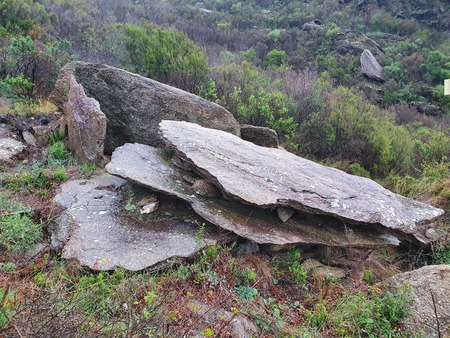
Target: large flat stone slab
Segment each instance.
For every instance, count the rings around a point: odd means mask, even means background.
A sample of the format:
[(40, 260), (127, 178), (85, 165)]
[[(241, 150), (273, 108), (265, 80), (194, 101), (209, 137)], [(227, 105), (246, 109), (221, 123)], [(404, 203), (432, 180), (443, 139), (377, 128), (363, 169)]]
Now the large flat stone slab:
[(261, 208), (222, 198), (209, 198), (196, 193), (190, 184), (197, 178), (192, 177), (192, 173), (175, 166), (171, 158), (172, 154), (166, 150), (139, 144), (126, 144), (114, 151), (111, 162), (105, 167), (109, 173), (120, 176), (140, 185), (147, 187), (155, 191), (182, 199), (190, 204), (197, 214), (217, 226), (233, 232), (242, 237), (247, 238), (259, 244), (320, 244), (330, 246), (357, 247), (375, 247), (391, 245), (396, 245), (400, 242), (395, 236), (376, 226), (363, 228), (348, 225), (341, 221), (325, 217), (311, 215), (297, 214), (284, 223), (279, 219), (275, 210)]
[(133, 271), (154, 267), (162, 267), (179, 258), (190, 257), (207, 244), (216, 244), (219, 240), (223, 240), (223, 236), (210, 231), (201, 239), (196, 238), (199, 230), (198, 225), (180, 218), (172, 217), (161, 217), (146, 221), (131, 220), (123, 216), (118, 204), (119, 190), (127, 181), (111, 175), (94, 176), (88, 180), (80, 180), (68, 181), (61, 186), (55, 200), (59, 205), (66, 209), (63, 213), (58, 223), (58, 228), (53, 229), (52, 242), (53, 246), (63, 246), (62, 257), (68, 259), (76, 259), (83, 265), (96, 270), (110, 270), (120, 267)]
[(414, 236), (419, 242), (427, 243), (431, 241), (424, 235), (429, 228), (434, 226), (433, 221), (443, 214), (443, 210), (395, 194), (370, 179), (351, 175), (337, 169), (323, 166), (280, 149), (267, 148), (258, 146), (227, 133), (202, 127), (193, 123), (174, 121), (162, 121), (159, 126), (169, 146), (175, 150), (178, 156), (203, 177), (213, 183), (229, 197), (262, 208), (274, 208), (280, 206), (288, 206), (305, 213), (329, 216), (353, 224), (365, 227), (367, 224), (380, 225), (398, 232)]

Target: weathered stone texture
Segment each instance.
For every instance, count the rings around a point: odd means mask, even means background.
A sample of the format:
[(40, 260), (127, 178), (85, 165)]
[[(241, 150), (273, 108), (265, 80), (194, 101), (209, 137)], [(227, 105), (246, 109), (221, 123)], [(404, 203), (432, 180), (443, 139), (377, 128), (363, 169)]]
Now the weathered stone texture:
[[(353, 247), (379, 247), (399, 244), (398, 238), (379, 227), (369, 225), (364, 227), (348, 225), (339, 220), (330, 218), (304, 214), (289, 218), (286, 222), (282, 222), (279, 218), (276, 211), (246, 204), (230, 199), (205, 197), (194, 192), (190, 182), (195, 181), (193, 177), (194, 173), (185, 171), (172, 164), (171, 158), (172, 154), (166, 150), (138, 144), (127, 144), (117, 149), (113, 154), (111, 161), (106, 167), (108, 172), (119, 176), (157, 192), (167, 195), (176, 197), (189, 203), (195, 212), (203, 218), (213, 224), (259, 244), (287, 245), (292, 244), (320, 244), (330, 246)], [(239, 185), (245, 184), (245, 180), (236, 179), (235, 184)], [(228, 175), (226, 169), (223, 174)]]
[(78, 83), (73, 75), (69, 79), (68, 101), (64, 105), (64, 120), (67, 126), (68, 137), (67, 146), (77, 158), (83, 162), (91, 163), (92, 162), (99, 162), (103, 160), (104, 145), (106, 133), (106, 117), (101, 110), (98, 102), (94, 99), (86, 96), (82, 86)]
[(169, 261), (192, 256), (207, 244), (215, 244), (224, 237), (208, 231), (204, 238), (199, 242), (197, 238), (198, 228), (197, 224), (175, 218), (156, 217), (142, 222), (128, 220), (123, 211), (118, 205), (120, 195), (118, 189), (127, 182), (119, 178), (110, 175), (94, 176), (88, 180), (80, 180), (68, 181), (61, 186), (58, 194), (55, 198), (55, 202), (65, 209), (59, 219), (55, 228), (51, 229), (52, 235), (52, 246), (58, 248), (63, 247), (62, 257), (68, 259), (76, 259), (83, 265), (95, 270), (111, 270), (120, 267), (133, 271), (154, 267), (162, 267), (167, 265)]
[(450, 281), (450, 265), (436, 265), (432, 266), (426, 266), (414, 271), (402, 273), (389, 278), (385, 284), (393, 288), (399, 287), (408, 290), (407, 294), (412, 295), (413, 301), (408, 308), (411, 310), (411, 315), (401, 320), (401, 324), (411, 336), (421, 335), (421, 331), (428, 338), (437, 338), (450, 337), (450, 295), (449, 291)]
[(362, 53), (360, 57), (361, 70), (362, 74), (366, 76), (371, 79), (381, 82), (383, 82), (387, 79), (382, 67), (370, 51), (366, 49)]
[(231, 134), (205, 128), (192, 123), (172, 121), (162, 121), (160, 125), (163, 136), (180, 157), (195, 171), (210, 182), (215, 184), (227, 196), (235, 200), (261, 208), (274, 208), (280, 206), (291, 207), (303, 213), (329, 216), (347, 223), (363, 225), (367, 224), (378, 225), (414, 236), (418, 240), (425, 243), (430, 242), (425, 233), (435, 219), (443, 214), (443, 210), (406, 198), (391, 192), (370, 179), (351, 175), (336, 169), (320, 165), (280, 149), (260, 147), (245, 141)]
[(82, 86), (87, 96), (98, 101), (101, 109), (108, 119), (105, 146), (105, 153), (111, 153), (116, 148), (128, 142), (136, 142), (156, 146), (164, 145), (158, 133), (158, 124), (162, 119), (190, 121), (207, 127), (226, 131), (240, 136), (239, 125), (230, 112), (216, 104), (184, 91), (132, 73), (106, 65), (80, 62), (71, 62), (64, 66), (60, 74), (50, 99), (58, 107), (63, 108), (65, 103), (69, 100), (71, 77), (75, 77), (76, 82)]

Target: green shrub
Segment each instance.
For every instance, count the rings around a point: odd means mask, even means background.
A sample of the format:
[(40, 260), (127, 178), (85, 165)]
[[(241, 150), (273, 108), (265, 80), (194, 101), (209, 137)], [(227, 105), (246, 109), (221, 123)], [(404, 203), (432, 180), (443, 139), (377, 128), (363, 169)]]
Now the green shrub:
[[(107, 272), (94, 273), (81, 277), (79, 281), (75, 286), (71, 301), (75, 303), (88, 314), (95, 314), (104, 319), (122, 310), (121, 304), (115, 303), (114, 293), (117, 286), (123, 281), (125, 276), (122, 271), (116, 271), (111, 274)], [(150, 301), (147, 295), (146, 303)]]
[(286, 30), (283, 29), (275, 29), (271, 31), (267, 34), (267, 36), (271, 41), (276, 43), (280, 42), (282, 33)]
[(57, 168), (55, 169), (45, 168), (42, 163), (37, 163), (28, 171), (22, 171), (12, 175), (6, 175), (4, 179), (7, 188), (15, 192), (26, 193), (34, 193), (42, 195), (47, 195), (50, 191), (56, 187), (57, 183), (63, 182), (68, 179), (68, 175), (66, 173), (64, 168)]
[(17, 202), (13, 199), (12, 200), (11, 192), (7, 191), (0, 191), (0, 216), (8, 214), (13, 212), (24, 211), (28, 210), (28, 208), (21, 203)]
[(10, 291), (9, 287), (3, 288), (5, 287), (0, 287), (0, 329), (5, 326), (8, 322), (9, 320), (9, 316), (11, 312), (12, 305), (15, 301), (15, 297), (14, 293)]
[(405, 71), (403, 68), (403, 64), (400, 62), (394, 62), (384, 67), (384, 71), (391, 77), (396, 81), (399, 82), (403, 80), (405, 75)]
[(292, 280), (297, 283), (304, 286), (306, 284), (307, 278), (307, 271), (304, 267), (303, 264), (300, 263), (300, 259), (301, 255), (300, 251), (296, 249), (289, 251), (290, 260), (289, 267), (288, 269), (292, 276)]
[(21, 34), (26, 33), (36, 25), (36, 21), (33, 17), (32, 8), (33, 7), (32, 2), (25, 0), (3, 0), (0, 4), (0, 13), (3, 13), (0, 17), (0, 26), (5, 27), (6, 31), (16, 34), (18, 33)]
[[(15, 270), (16, 268), (16, 264), (12, 262), (9, 262), (5, 263), (0, 263), (0, 271), (11, 272)], [(1, 324), (0, 326), (1, 328)]]
[(326, 326), (330, 317), (330, 315), (326, 305), (326, 301), (319, 301), (319, 302), (315, 304), (314, 308), (311, 310), (305, 310), (305, 316), (306, 320), (309, 325), (317, 328), (322, 329)]
[(363, 279), (366, 283), (371, 284), (373, 284), (374, 280), (374, 274), (372, 270), (364, 270), (363, 273)]
[(370, 22), (374, 30), (390, 33), (397, 34), (399, 33), (399, 27), (401, 20), (396, 18), (388, 12), (381, 10), (379, 10), (370, 17)]
[(277, 131), (280, 137), (286, 141), (291, 142), (295, 146), (295, 141), (297, 126), (292, 117), (288, 116), (288, 110), (285, 101), (285, 97), (281, 92), (277, 91), (272, 93), (267, 92), (262, 89), (259, 90), (248, 98), (248, 102), (243, 101), (240, 89), (235, 88), (232, 98), (236, 104), (237, 114), (237, 119), (242, 123), (244, 123), (259, 126), (265, 126), (273, 129)]
[(69, 160), (70, 156), (70, 152), (66, 149), (64, 143), (61, 141), (57, 141), (48, 147), (47, 152), (48, 150), (47, 161), (50, 165), (55, 166), (61, 165), (65, 162)]
[(433, 99), (441, 106), (450, 108), (450, 96), (448, 95), (444, 95), (444, 86), (442, 85), (438, 85), (433, 89), (432, 96), (433, 94)]
[(265, 58), (264, 65), (267, 67), (279, 67), (285, 64), (287, 59), (287, 55), (285, 51), (273, 49), (267, 53), (266, 60)]
[(414, 92), (413, 86), (409, 84), (405, 85), (399, 85), (391, 78), (386, 84), (383, 89), (382, 104), (383, 107), (386, 107), (396, 103), (403, 102), (410, 102), (420, 99)]
[(408, 197), (430, 202), (443, 207), (448, 207), (448, 201), (450, 198), (450, 178), (450, 170), (447, 162), (445, 161), (439, 163), (424, 163), (422, 166), (422, 172), (420, 177), (416, 178), (409, 176), (389, 175), (384, 181), (385, 186), (397, 193)]
[(411, 136), (407, 129), (403, 126), (399, 126), (388, 120), (379, 120), (373, 127), (371, 144), (377, 155), (377, 162), (374, 164), (373, 169), (376, 174), (383, 176), (387, 175), (391, 172), (406, 174), (412, 172), (414, 165), (414, 144)]
[(424, 68), (428, 71), (425, 75), (425, 79), (431, 83), (442, 84), (444, 80), (450, 78), (450, 57), (437, 50), (429, 52)]
[(21, 251), (32, 247), (42, 236), (42, 225), (35, 224), (29, 216), (25, 214), (26, 215), (15, 214), (17, 215), (3, 216), (0, 219), (0, 245), (5, 246), (8, 251)]
[(434, 162), (437, 163), (445, 162), (450, 155), (450, 137), (442, 132), (437, 132), (430, 129), (426, 132), (429, 132), (429, 136), (424, 139), (419, 148), (420, 154), (422, 156), (423, 162), (432, 163)]
[(369, 297), (362, 293), (355, 295), (344, 295), (339, 301), (336, 307), (329, 317), (335, 326), (337, 331), (341, 336), (354, 337), (368, 336), (369, 337), (401, 337), (402, 333), (397, 330), (395, 324), (401, 319), (408, 315), (407, 307), (411, 300), (406, 289), (402, 288), (395, 293), (388, 292), (382, 296), (377, 295), (374, 290)]
[(59, 142), (63, 142), (66, 138), (65, 130), (63, 129), (59, 129), (59, 130), (51, 132), (48, 137), (48, 141), (51, 146)]
[(3, 80), (0, 81), (0, 92), (3, 92), (7, 96), (11, 96), (13, 97), (17, 95), (23, 95), (29, 92), (33, 88), (34, 84), (24, 77), (24, 74), (21, 74), (15, 77), (6, 76)]
[(191, 92), (198, 92), (199, 88), (207, 83), (208, 79), (208, 68), (205, 53), (198, 47), (184, 34), (173, 29), (161, 29), (148, 22), (142, 27), (129, 24), (119, 26), (125, 32), (124, 41), (133, 70), (144, 76), (172, 85)]
[(204, 337), (213, 337), (215, 333), (214, 329), (210, 328), (205, 328), (207, 329), (204, 329), (200, 331), (200, 335)]
[(249, 62), (254, 63), (257, 58), (257, 56), (256, 52), (254, 48), (250, 48), (250, 49), (243, 51), (240, 54), (245, 60)]
[(370, 178), (370, 172), (368, 171), (364, 168), (358, 163), (352, 163), (350, 166), (350, 170), (353, 175), (355, 175), (363, 177)]
[(356, 77), (355, 75), (358, 69), (359, 59), (354, 56), (350, 54), (342, 55), (336, 55), (328, 53), (324, 55), (318, 55), (317, 60), (321, 70), (323, 70), (322, 76), (326, 77), (329, 76), (336, 80), (339, 85), (350, 85), (354, 84)]
[(246, 300), (249, 301), (254, 299), (259, 295), (258, 290), (252, 287), (244, 285), (240, 286), (234, 287), (240, 299)]
[(433, 254), (432, 263), (435, 264), (450, 264), (450, 243), (445, 243), (447, 244), (437, 244), (437, 245), (433, 247)]
[(184, 265), (179, 265), (176, 271), (176, 276), (183, 281), (185, 281), (189, 279), (192, 274), (191, 275), (191, 271), (189, 267)]
[(251, 269), (247, 267), (243, 269), (233, 260), (231, 263), (231, 267), (233, 275), (234, 276), (236, 277), (236, 282), (240, 284), (248, 285), (253, 282), (254, 282), (257, 276), (256, 272)]

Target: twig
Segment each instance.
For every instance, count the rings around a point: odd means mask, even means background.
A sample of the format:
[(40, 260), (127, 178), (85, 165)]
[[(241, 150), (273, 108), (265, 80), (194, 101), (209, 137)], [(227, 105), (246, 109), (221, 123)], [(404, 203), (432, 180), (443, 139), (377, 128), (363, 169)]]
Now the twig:
[(438, 316), (436, 304), (433, 292), (430, 289), (430, 292), (432, 299), (434, 310), (435, 315), (436, 319), (438, 335), (438, 338), (442, 338), (440, 329), (440, 325)]
[(22, 215), (27, 214), (32, 212), (33, 211), (32, 209), (29, 209), (27, 210), (12, 212), (9, 213), (5, 215), (7, 216), (20, 215)]
[(18, 329), (16, 325), (13, 325), (13, 326), (15, 330), (19, 336), (21, 338), (23, 338), (23, 336)]

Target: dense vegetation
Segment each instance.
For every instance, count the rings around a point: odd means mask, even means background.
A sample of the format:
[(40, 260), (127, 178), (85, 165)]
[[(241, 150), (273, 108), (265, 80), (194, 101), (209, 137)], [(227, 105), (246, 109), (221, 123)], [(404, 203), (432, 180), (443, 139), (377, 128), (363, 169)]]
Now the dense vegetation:
[[(450, 211), (450, 96), (443, 95), (443, 80), (450, 77), (450, 31), (442, 22), (406, 12), (396, 16), (398, 2), (318, 0), (301, 1), (281, 0), (209, 0), (201, 3), (194, 0), (1, 0), (0, 5), (0, 97), (12, 98), (14, 106), (0, 111), (0, 117), (7, 114), (28, 117), (50, 110), (46, 100), (63, 65), (70, 60), (101, 62), (126, 69), (197, 94), (223, 105), (241, 122), (270, 127), (277, 131), (284, 146), (297, 154), (338, 167), (354, 174), (373, 178), (396, 192), (432, 203)], [(192, 323), (187, 320), (196, 310), (190, 299), (216, 298), (212, 306), (229, 308), (234, 317), (241, 312), (253, 318), (267, 336), (295, 335), (314, 336), (318, 331), (334, 336), (402, 336), (394, 324), (404, 313), (401, 308), (407, 301), (403, 295), (381, 294), (369, 270), (357, 289), (341, 285), (336, 280), (310, 276), (303, 270), (299, 253), (295, 250), (282, 257), (261, 256), (257, 263), (241, 256), (235, 249), (211, 247), (200, 255), (197, 260), (152, 277), (123, 273), (92, 273), (47, 254), (28, 262), (19, 253), (32, 246), (44, 236), (46, 227), (53, 221), (54, 210), (47, 210), (41, 215), (33, 215), (28, 205), (17, 201), (35, 200), (30, 191), (37, 192), (39, 204), (51, 197), (56, 185), (68, 178), (88, 175), (94, 169), (77, 165), (64, 148), (63, 135), (56, 133), (40, 141), (49, 145), (46, 155), (39, 161), (2, 177), (0, 189), (0, 311), (0, 332), (14, 318), (28, 329), (51, 335), (65, 325), (70, 332), (125, 336), (185, 334)], [(360, 48), (369, 48), (382, 65), (387, 78), (385, 82), (370, 81), (360, 73)], [(449, 243), (444, 241), (435, 245), (433, 258), (420, 257), (414, 266), (428, 262), (449, 263)], [(222, 324), (213, 328), (202, 322), (202, 336), (227, 335)], [(278, 283), (279, 279), (296, 282), (291, 295)], [(263, 288), (256, 284), (266, 279), (268, 284)], [(35, 295), (24, 303), (23, 294)], [(443, 3), (446, 13), (450, 12), (449, 4)]]

